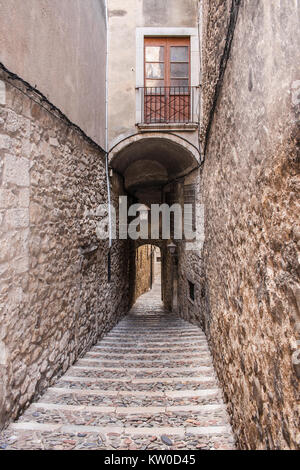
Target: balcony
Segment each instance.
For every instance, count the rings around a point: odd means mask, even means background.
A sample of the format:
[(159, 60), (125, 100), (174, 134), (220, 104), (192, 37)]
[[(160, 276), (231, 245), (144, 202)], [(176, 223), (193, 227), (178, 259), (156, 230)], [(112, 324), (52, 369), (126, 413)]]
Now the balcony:
[(177, 86), (179, 87), (171, 86), (167, 87), (137, 87), (137, 102), (140, 109), (137, 109), (139, 119), (137, 125), (140, 130), (158, 129), (163, 130), (182, 130), (193, 131), (198, 128), (199, 114), (199, 87)]

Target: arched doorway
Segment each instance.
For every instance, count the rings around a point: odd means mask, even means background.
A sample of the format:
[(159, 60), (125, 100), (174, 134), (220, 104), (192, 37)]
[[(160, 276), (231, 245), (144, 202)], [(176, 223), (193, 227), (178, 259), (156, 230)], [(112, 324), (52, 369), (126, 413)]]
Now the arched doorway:
[(161, 292), (162, 264), (162, 259), (160, 247), (150, 244), (144, 244), (135, 248), (135, 269), (134, 292), (134, 302), (143, 294), (154, 288), (157, 294), (158, 290), (162, 299)]

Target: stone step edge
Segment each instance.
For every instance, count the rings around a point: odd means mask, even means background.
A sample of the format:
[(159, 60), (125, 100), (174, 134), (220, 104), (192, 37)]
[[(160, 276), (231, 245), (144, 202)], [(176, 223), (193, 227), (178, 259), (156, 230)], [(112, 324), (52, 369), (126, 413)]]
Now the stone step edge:
[(186, 340), (192, 339), (196, 340), (197, 339), (205, 341), (207, 340), (205, 336), (206, 335), (200, 334), (186, 335), (180, 334), (170, 334), (167, 330), (165, 335), (161, 334), (160, 335), (156, 334), (156, 335), (151, 333), (147, 334), (146, 335), (143, 331), (139, 334), (134, 335), (120, 334), (116, 334), (115, 332), (111, 332), (107, 334), (104, 338), (107, 339), (122, 339), (131, 340), (133, 341), (140, 338), (142, 336), (148, 340), (150, 341), (155, 339), (154, 343), (155, 342), (166, 339), (166, 336), (171, 339)]
[(126, 414), (139, 415), (160, 414), (176, 412), (195, 412), (200, 414), (206, 412), (210, 412), (226, 410), (225, 404), (190, 405), (160, 406), (151, 406), (129, 407), (86, 405), (69, 405), (52, 403), (36, 402), (31, 405), (31, 409), (55, 410), (67, 411), (99, 413), (114, 414), (121, 415)]
[(178, 346), (183, 345), (188, 343), (189, 346), (203, 346), (208, 345), (207, 340), (203, 340), (191, 341), (187, 340), (179, 341), (166, 341), (166, 340), (162, 342), (158, 340), (159, 341), (148, 341), (143, 339), (143, 341), (135, 340), (137, 341), (120, 341), (116, 337), (115, 341), (111, 338), (105, 337), (98, 342), (98, 346), (104, 345), (111, 345), (113, 346), (118, 345), (122, 345), (122, 347), (134, 347), (143, 345), (148, 346), (162, 345), (171, 346)]
[[(205, 372), (205, 371), (209, 372), (214, 370), (212, 365), (210, 366), (188, 367), (176, 368), (164, 367), (158, 368), (160, 367), (150, 368), (142, 368), (138, 371), (139, 373), (144, 372), (174, 372), (178, 373), (183, 372), (181, 373), (188, 372)], [(89, 371), (104, 372), (114, 371), (115, 372), (127, 372), (132, 371), (136, 372), (137, 371), (136, 367), (127, 367), (121, 368), (100, 366), (102, 367), (84, 366), (74, 365), (69, 369), (85, 370)]]
[(161, 383), (170, 383), (177, 382), (175, 383), (196, 382), (203, 383), (213, 381), (217, 383), (214, 375), (199, 376), (193, 377), (161, 377), (145, 378), (135, 379), (130, 377), (108, 378), (101, 378), (78, 376), (79, 377), (64, 375), (58, 383), (62, 381), (77, 382), (85, 382), (89, 383), (104, 382), (116, 382), (129, 383), (137, 385), (139, 384), (156, 383), (156, 382)]
[(144, 435), (145, 436), (159, 436), (163, 435), (176, 436), (184, 438), (186, 434), (198, 436), (203, 436), (226, 435), (232, 436), (232, 431), (229, 425), (198, 427), (183, 427), (179, 428), (167, 427), (142, 427), (138, 428), (130, 427), (105, 427), (81, 425), (42, 424), (42, 423), (29, 422), (25, 423), (15, 423), (10, 425), (10, 429), (16, 431), (56, 432), (69, 434), (80, 433), (88, 433), (107, 434), (114, 433), (126, 436)]
[[(169, 347), (163, 347), (155, 348), (152, 346), (149, 347), (145, 346), (137, 346), (135, 343), (135, 346), (120, 346), (117, 342), (114, 344), (105, 345), (97, 344), (91, 348), (93, 349), (110, 351), (114, 350), (118, 350), (116, 351), (124, 350), (128, 350), (128, 348), (136, 351), (137, 350), (156, 351), (158, 355), (158, 353), (166, 351), (168, 353), (176, 351), (182, 351), (182, 348), (178, 350), (178, 347), (173, 348), (171, 344)], [(204, 351), (202, 350), (208, 351), (209, 349), (208, 344), (202, 344), (204, 345), (196, 346), (191, 346), (193, 347), (186, 346), (184, 347), (184, 351)]]
[[(176, 332), (183, 333), (181, 332), (196, 333), (205, 334), (203, 330), (201, 328), (188, 326), (184, 325), (175, 325), (171, 326), (168, 322), (168, 330), (172, 332)], [(126, 326), (126, 324), (122, 325), (119, 323), (109, 331), (126, 332), (132, 333), (132, 328), (129, 327), (131, 326)], [(161, 332), (161, 325), (155, 325), (149, 328), (145, 325), (143, 321), (139, 327), (139, 331), (143, 330), (144, 331), (154, 331)], [(136, 322), (132, 322), (132, 324), (136, 324)]]
[[(136, 354), (132, 353), (128, 353), (125, 355), (121, 353), (116, 353), (112, 354), (111, 352), (106, 352), (88, 351), (81, 359), (88, 357), (92, 357), (99, 358), (107, 356), (112, 357), (116, 356), (118, 359), (114, 359), (118, 361), (120, 356), (124, 356), (124, 358), (138, 358), (144, 356), (150, 357), (150, 359), (145, 359), (150, 361), (152, 356), (161, 356), (161, 354), (156, 352), (150, 353), (142, 353)], [(200, 353), (193, 354), (192, 358), (200, 359), (206, 356), (211, 357), (211, 355), (208, 348)], [(191, 358), (191, 354), (186, 354), (188, 355), (178, 353), (174, 354), (172, 350), (172, 359), (170, 360), (175, 360), (176, 357), (179, 360), (184, 360), (188, 358)], [(170, 350), (162, 352), (163, 357), (170, 356)], [(140, 359), (139, 363), (140, 362), (144, 359)]]
[[(141, 364), (163, 365), (164, 362), (169, 364), (169, 367), (174, 361), (174, 364), (181, 362), (187, 365), (194, 365), (199, 362), (204, 362), (209, 363), (209, 366), (212, 366), (212, 359), (208, 354), (207, 357), (202, 357), (195, 360), (186, 361), (182, 360), (169, 360), (163, 361), (159, 359), (153, 360), (146, 359), (144, 360), (128, 360), (127, 358), (114, 360), (99, 358), (94, 356), (90, 357), (84, 357), (77, 360), (77, 364), (80, 362), (87, 362), (100, 365), (98, 367), (107, 367), (102, 364), (113, 364), (117, 363), (120, 365), (124, 362), (124, 369), (127, 369), (129, 364), (133, 364), (137, 367), (139, 364), (139, 369), (145, 367)], [(206, 366), (204, 363), (200, 365)]]
[(168, 398), (190, 398), (188, 397), (197, 398), (212, 398), (216, 396), (222, 396), (220, 388), (215, 388), (195, 390), (169, 391), (170, 390), (162, 391), (149, 391), (148, 394), (144, 391), (112, 391), (92, 389), (59, 388), (54, 387), (50, 387), (47, 391), (47, 393), (50, 392), (61, 395), (68, 394), (72, 395), (72, 394), (85, 396), (89, 396), (89, 395), (97, 397), (104, 396), (117, 398), (120, 397), (142, 397), (146, 398), (158, 397), (163, 399)]
[(101, 350), (105, 349), (110, 351), (119, 350), (133, 350), (156, 351), (160, 352), (161, 351), (168, 351), (171, 353), (176, 350), (177, 351), (181, 351), (184, 346), (184, 350), (193, 351), (197, 350), (198, 351), (209, 350), (209, 347), (207, 343), (203, 344), (195, 345), (189, 344), (191, 345), (183, 345), (171, 343), (168, 345), (166, 344), (155, 347), (155, 345), (147, 343), (141, 344), (143, 343), (133, 343), (130, 345), (123, 343), (122, 344), (118, 342), (112, 343), (107, 343), (105, 344), (101, 342), (101, 344), (94, 345), (93, 348)]
[[(187, 363), (191, 356), (180, 356), (172, 355), (172, 359), (167, 361), (166, 357), (168, 355), (160, 356), (156, 357), (152, 359), (153, 356), (158, 356), (155, 354), (142, 356), (147, 357), (147, 359), (137, 359), (143, 355), (135, 354), (130, 354), (126, 355), (118, 354), (100, 353), (94, 352), (96, 353), (87, 353), (81, 358), (77, 359), (77, 361), (82, 360), (97, 360), (105, 362), (124, 362), (135, 363), (150, 362), (155, 364), (159, 362), (182, 362)], [(202, 355), (197, 355), (193, 356), (193, 360), (189, 361), (192, 363), (205, 360), (212, 361), (211, 355), (207, 353), (203, 353)]]
[[(128, 331), (128, 334), (134, 336), (140, 331), (146, 331), (153, 332), (157, 334), (162, 334), (161, 325), (157, 325), (149, 328), (144, 326), (144, 322), (135, 329), (130, 329), (130, 327), (126, 327), (126, 325), (121, 328), (120, 324), (113, 327), (110, 331), (111, 333), (114, 332), (120, 333)], [(186, 325), (170, 326), (168, 323), (168, 330), (171, 334), (174, 332), (180, 334), (198, 334), (205, 335), (204, 331), (199, 328), (195, 327), (193, 328), (185, 326)], [(137, 322), (132, 322), (135, 324)]]

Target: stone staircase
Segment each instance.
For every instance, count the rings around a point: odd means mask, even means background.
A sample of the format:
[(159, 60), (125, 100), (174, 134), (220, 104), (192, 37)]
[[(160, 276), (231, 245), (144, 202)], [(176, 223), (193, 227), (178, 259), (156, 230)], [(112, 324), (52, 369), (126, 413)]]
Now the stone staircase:
[(46, 449), (149, 450), (234, 449), (234, 441), (221, 391), (218, 386), (205, 336), (200, 329), (163, 310), (161, 302), (159, 285), (155, 285), (153, 290), (140, 297), (131, 312), (116, 327), (69, 370), (53, 387), (49, 388), (39, 401), (32, 404), (18, 421), (10, 425), (8, 429), (0, 434), (0, 449)]

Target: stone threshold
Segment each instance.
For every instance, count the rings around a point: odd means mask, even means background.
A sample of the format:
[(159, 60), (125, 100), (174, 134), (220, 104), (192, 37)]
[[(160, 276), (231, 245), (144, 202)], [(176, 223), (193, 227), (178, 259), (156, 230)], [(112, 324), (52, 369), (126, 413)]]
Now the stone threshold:
[(197, 123), (180, 123), (176, 124), (172, 123), (161, 123), (145, 124), (138, 123), (136, 126), (140, 132), (145, 132), (149, 131), (153, 132), (157, 131), (162, 132), (169, 132), (174, 131), (178, 132), (182, 131), (192, 132), (197, 130), (199, 126)]

